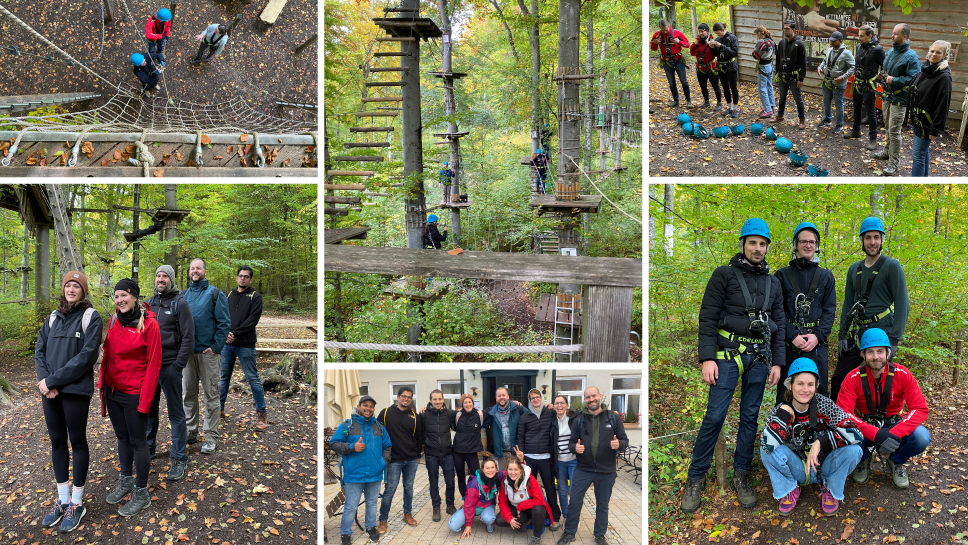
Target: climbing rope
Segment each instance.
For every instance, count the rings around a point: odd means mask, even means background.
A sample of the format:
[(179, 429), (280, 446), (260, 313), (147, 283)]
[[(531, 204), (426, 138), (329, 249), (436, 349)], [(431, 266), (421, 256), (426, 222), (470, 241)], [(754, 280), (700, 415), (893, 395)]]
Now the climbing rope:
[(147, 130), (143, 130), (139, 141), (135, 143), (136, 149), (135, 157), (128, 158), (129, 163), (135, 166), (141, 166), (144, 177), (150, 177), (150, 172), (149, 171), (155, 160), (150, 150), (144, 142), (147, 134)]
[(15, 156), (23, 136), (30, 128), (28, 127), (19, 131), (17, 136), (14, 142), (8, 150), (8, 154), (0, 161), (0, 165), (5, 166), (3, 167), (9, 166), (11, 161)]
[[(602, 196), (610, 204), (620, 212), (628, 217), (642, 226), (643, 222), (624, 211), (608, 198), (605, 194), (588, 175), (586, 171), (581, 171), (583, 175)], [(580, 171), (580, 165), (570, 156), (568, 158)]]
[(328, 341), (323, 341), (324, 348), (332, 349), (368, 350), (410, 352), (433, 352), (471, 354), (492, 354), (525, 353), (529, 354), (542, 353), (573, 353), (583, 351), (584, 344), (579, 344), (552, 346), (479, 346), (475, 347), (426, 345), (407, 345), (364, 343), (355, 343)]

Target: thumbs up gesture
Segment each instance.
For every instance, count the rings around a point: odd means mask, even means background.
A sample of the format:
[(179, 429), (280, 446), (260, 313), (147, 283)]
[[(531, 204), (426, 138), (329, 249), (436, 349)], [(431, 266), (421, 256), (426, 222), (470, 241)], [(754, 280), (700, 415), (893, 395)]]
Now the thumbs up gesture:
[(365, 449), (365, 445), (362, 440), (362, 435), (356, 444), (353, 445), (355, 452), (361, 452)]
[(523, 462), (524, 460), (524, 452), (520, 451), (517, 445), (515, 445), (513, 449), (518, 459)]
[(618, 449), (620, 445), (616, 435), (613, 435), (613, 439), (611, 440), (610, 445), (611, 449)]
[(581, 443), (581, 442), (580, 438), (577, 442), (575, 449), (578, 454), (583, 454), (585, 450), (585, 445), (584, 447)]

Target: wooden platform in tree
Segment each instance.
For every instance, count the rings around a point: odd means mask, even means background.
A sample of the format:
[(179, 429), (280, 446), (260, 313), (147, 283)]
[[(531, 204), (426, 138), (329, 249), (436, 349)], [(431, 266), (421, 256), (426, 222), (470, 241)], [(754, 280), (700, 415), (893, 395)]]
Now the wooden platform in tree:
[(438, 300), (449, 291), (451, 282), (435, 278), (432, 283), (425, 289), (418, 289), (407, 287), (407, 278), (403, 277), (394, 280), (383, 292), (395, 299), (401, 297), (423, 302), (433, 302)]
[(361, 273), (404, 275), (444, 278), (469, 278), (567, 283), (607, 286), (639, 287), (643, 285), (643, 264), (641, 259), (576, 256), (540, 255), (520, 253), (488, 252), (464, 252), (455, 256), (437, 251), (425, 251), (414, 249), (336, 245), (323, 245), (325, 270)]
[(601, 195), (581, 195), (579, 200), (568, 201), (560, 200), (554, 195), (539, 195), (530, 202), (530, 207), (536, 208), (539, 214), (568, 212), (575, 213), (598, 213), (603, 199)]
[(338, 244), (346, 240), (359, 239), (367, 239), (367, 232), (372, 228), (368, 227), (355, 227), (351, 228), (324, 229), (324, 244)]
[(471, 203), (469, 202), (452, 202), (442, 203), (439, 208), (448, 208), (467, 209), (471, 207)]
[(416, 17), (403, 16), (394, 18), (374, 18), (373, 22), (390, 35), (394, 37), (406, 37), (415, 36), (425, 40), (443, 36), (442, 32), (438, 26), (432, 19)]

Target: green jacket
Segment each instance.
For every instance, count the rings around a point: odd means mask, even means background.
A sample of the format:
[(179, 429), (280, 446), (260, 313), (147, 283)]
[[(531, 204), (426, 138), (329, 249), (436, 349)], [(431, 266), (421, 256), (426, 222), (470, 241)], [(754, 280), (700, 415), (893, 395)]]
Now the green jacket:
[[(873, 284), (865, 310), (866, 317), (871, 318), (883, 312), (893, 304), (893, 311), (872, 325), (884, 330), (893, 344), (902, 340), (909, 312), (909, 302), (904, 272), (902, 266), (896, 259), (887, 257)], [(871, 272), (871, 268), (863, 267), (864, 259), (853, 264), (848, 268), (840, 322), (840, 338), (844, 339), (851, 323), (850, 310), (866, 288)], [(860, 294), (856, 293), (855, 286), (858, 269), (861, 269), (860, 282)]]

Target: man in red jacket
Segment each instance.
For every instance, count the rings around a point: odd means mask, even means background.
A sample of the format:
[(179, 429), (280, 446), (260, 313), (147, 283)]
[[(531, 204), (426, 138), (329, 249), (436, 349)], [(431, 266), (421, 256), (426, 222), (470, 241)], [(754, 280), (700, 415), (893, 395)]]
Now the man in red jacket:
[(678, 30), (672, 29), (670, 24), (663, 18), (659, 23), (660, 30), (654, 33), (650, 45), (652, 50), (660, 52), (660, 63), (665, 72), (673, 98), (672, 108), (679, 107), (679, 97), (675, 78), (677, 73), (682, 85), (686, 100), (687, 108), (693, 108), (690, 95), (690, 91), (686, 75), (687, 66), (683, 60), (682, 49), (690, 47), (689, 41), (683, 33)]
[(148, 43), (148, 53), (156, 53), (161, 56), (161, 60), (164, 60), (163, 53), (164, 45), (170, 37), (172, 14), (170, 10), (162, 8), (158, 11), (156, 15), (149, 17), (145, 29), (145, 36)]
[[(904, 466), (909, 459), (925, 451), (930, 442), (930, 433), (923, 425), (930, 411), (913, 374), (905, 367), (888, 361), (890, 353), (890, 340), (883, 330), (871, 327), (862, 336), (860, 348), (865, 364), (849, 374), (844, 381), (838, 395), (837, 403), (844, 411), (857, 414), (867, 422), (881, 428), (874, 441), (864, 440), (864, 445), (869, 448), (876, 444), (881, 445), (879, 452), (887, 468), (891, 472), (893, 484), (898, 488), (904, 489), (910, 485)], [(868, 481), (871, 459), (870, 451), (865, 450), (864, 457), (855, 469), (853, 475), (855, 482), (862, 483)], [(907, 410), (906, 414), (899, 414), (906, 404)]]

